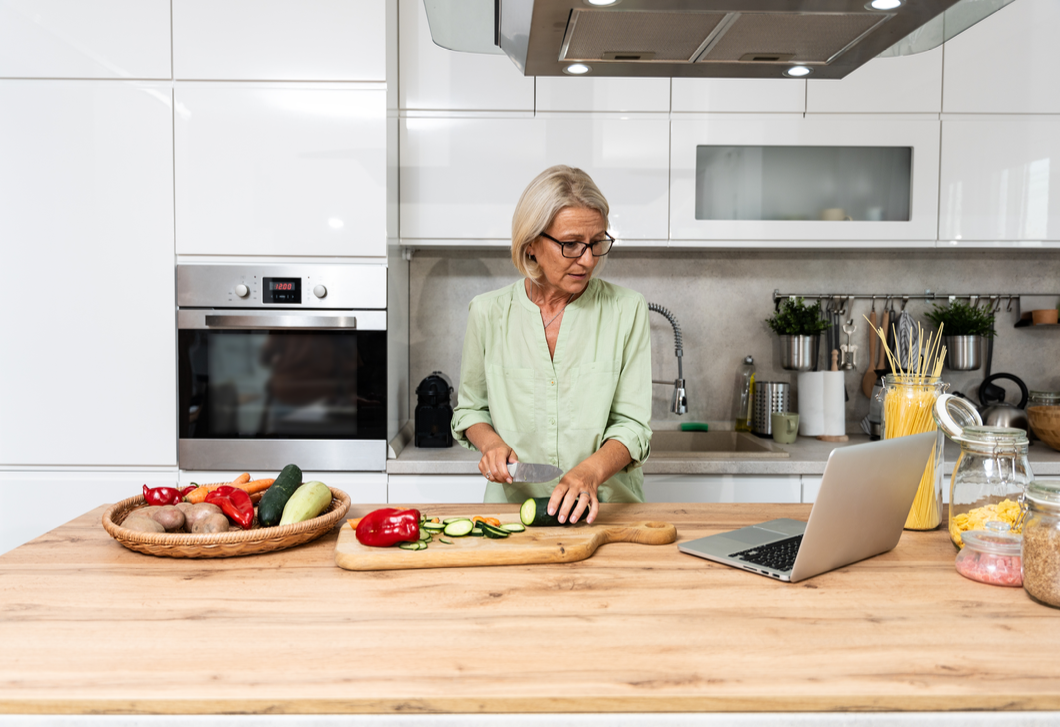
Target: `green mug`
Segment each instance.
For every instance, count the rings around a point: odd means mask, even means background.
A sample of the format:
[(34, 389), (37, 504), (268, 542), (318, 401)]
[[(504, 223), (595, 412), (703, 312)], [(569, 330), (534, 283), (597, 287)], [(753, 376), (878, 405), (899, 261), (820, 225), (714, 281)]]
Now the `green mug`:
[(790, 444), (795, 442), (797, 437), (799, 420), (799, 414), (792, 412), (775, 412), (771, 414), (771, 427), (772, 437), (777, 443), (786, 444)]

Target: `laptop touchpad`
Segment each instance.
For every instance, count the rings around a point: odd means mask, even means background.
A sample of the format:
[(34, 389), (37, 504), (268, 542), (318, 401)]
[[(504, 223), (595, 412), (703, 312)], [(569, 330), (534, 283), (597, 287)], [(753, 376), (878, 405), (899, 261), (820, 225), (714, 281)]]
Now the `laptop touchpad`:
[(775, 533), (752, 527), (748, 527), (723, 534), (727, 538), (742, 543), (751, 545), (762, 544), (777, 539), (778, 535)]

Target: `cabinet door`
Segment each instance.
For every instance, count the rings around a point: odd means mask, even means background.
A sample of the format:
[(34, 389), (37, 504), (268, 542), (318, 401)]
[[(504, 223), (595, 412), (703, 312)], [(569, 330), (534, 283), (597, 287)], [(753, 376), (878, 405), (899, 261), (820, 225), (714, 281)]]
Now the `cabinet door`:
[(1055, 49), (1056, 30), (1060, 25), (1060, 3), (1055, 0), (1021, 0), (1009, 4), (945, 43), (943, 111), (947, 113), (1060, 113), (1060, 95), (1056, 92), (1060, 61)]
[(742, 502), (765, 503), (797, 503), (801, 501), (800, 475), (759, 476), (755, 475), (680, 475), (646, 474), (644, 481), (645, 502), (672, 502), (727, 503)]
[(666, 240), (668, 170), (667, 166), (668, 122), (666, 118), (628, 118), (573, 116), (551, 116), (532, 118), (404, 118), (401, 135), (400, 220), (402, 239), (490, 240), (510, 244), (512, 212), (526, 185), (548, 166), (562, 163), (582, 168), (591, 175), (609, 201), (611, 229), (620, 240)]
[(385, 89), (321, 85), (181, 84), (176, 90), (175, 124), (177, 252), (181, 254), (384, 256), (386, 245), (386, 133)]
[[(670, 207), (670, 236), (672, 241), (697, 241), (695, 245), (714, 246), (824, 247), (857, 246), (859, 241), (869, 240), (901, 245), (914, 241), (933, 247), (937, 236), (939, 122), (937, 117), (896, 115), (889, 117), (855, 115), (721, 114), (679, 118), (672, 121)], [(800, 183), (799, 167), (786, 168), (777, 179), (743, 179), (746, 191), (733, 183), (732, 193), (761, 193), (766, 190), (797, 209), (787, 218), (697, 219), (698, 184), (710, 184), (711, 178), (696, 179), (699, 148), (742, 147), (840, 149), (865, 147), (904, 150), (910, 166), (904, 170), (887, 167), (846, 170), (853, 176), (846, 178), (825, 168), (813, 172), (824, 179), (813, 184)], [(839, 197), (859, 194), (865, 217), (853, 222), (845, 219), (853, 214), (827, 202), (830, 193)], [(908, 211), (908, 220), (889, 221), (887, 200), (892, 197)], [(719, 178), (711, 189), (725, 193), (727, 178)]]
[(840, 80), (807, 80), (807, 113), (939, 113), (942, 108), (942, 47), (909, 56), (875, 58)]
[(955, 246), (978, 242), (1006, 241), (1036, 243), (1043, 241), (1060, 241), (1060, 117), (1025, 117), (983, 116), (943, 120), (940, 204), (940, 245)]
[(7, 304), (0, 311), (4, 353), (0, 360), (0, 465), (176, 465), (176, 444), (171, 99), (169, 85), (144, 82), (0, 80), (0, 261)]
[(183, 79), (254, 80), (385, 81), (385, 0), (173, 0), (173, 52), (175, 78)]
[(399, 103), (401, 109), (464, 110), (513, 110), (532, 111), (534, 107), (534, 78), (525, 76), (504, 53), (497, 55), (450, 51), (435, 44), (431, 36), (423, 0), (399, 0), (399, 52), (400, 74)]
[(101, 505), (114, 503), (141, 494), (143, 485), (151, 487), (172, 486), (176, 485), (176, 475), (174, 471), (68, 472), (32, 472), (0, 471), (0, 555), (41, 535)]
[(600, 111), (623, 112), (668, 112), (670, 107), (670, 78), (608, 78), (540, 77), (536, 81), (536, 108), (537, 112), (550, 111), (565, 111), (585, 112)]
[(820, 489), (823, 477), (819, 476), (804, 475), (801, 477), (802, 495), (802, 503), (811, 503), (815, 502)]
[(431, 503), (483, 503), (486, 481), (479, 475), (389, 475), (388, 488), (388, 502), (402, 504)]
[(5, 0), (0, 5), (0, 77), (39, 78), (108, 78), (167, 79), (171, 77), (170, 62), (170, 6), (167, 0)]
[(674, 78), (672, 82), (672, 111), (677, 112), (692, 112), (713, 113), (717, 112), (760, 113), (770, 112), (803, 113), (806, 107), (806, 81), (802, 79), (718, 79)]

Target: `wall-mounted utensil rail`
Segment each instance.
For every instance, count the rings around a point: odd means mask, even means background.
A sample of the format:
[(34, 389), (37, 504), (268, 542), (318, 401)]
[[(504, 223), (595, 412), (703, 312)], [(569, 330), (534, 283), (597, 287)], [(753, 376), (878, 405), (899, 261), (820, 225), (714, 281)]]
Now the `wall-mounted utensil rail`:
[(826, 300), (837, 310), (845, 309), (847, 302), (856, 299), (863, 299), (883, 302), (885, 308), (900, 302), (902, 310), (910, 300), (946, 301), (963, 300), (967, 299), (972, 305), (985, 307), (990, 304), (994, 312), (999, 312), (1004, 303), (1006, 311), (1012, 311), (1014, 301), (1018, 306), (1021, 296), (1030, 296), (1053, 295), (1049, 293), (940, 293), (929, 291), (920, 294), (868, 293), (781, 293), (779, 289), (774, 289), (773, 296), (775, 308), (778, 312), (781, 304), (785, 299), (793, 300), (797, 298), (820, 301), (823, 305)]

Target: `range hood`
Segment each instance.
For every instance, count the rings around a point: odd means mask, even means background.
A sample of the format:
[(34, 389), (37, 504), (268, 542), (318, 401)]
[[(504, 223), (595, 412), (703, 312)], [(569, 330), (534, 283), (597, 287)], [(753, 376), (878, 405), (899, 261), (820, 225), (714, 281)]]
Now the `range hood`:
[(571, 75), (657, 77), (759, 78), (805, 77), (837, 80), (879, 55), (902, 55), (934, 47), (1012, 0), (423, 0), (435, 43), (454, 50), (506, 53), (525, 76), (556, 76)]

